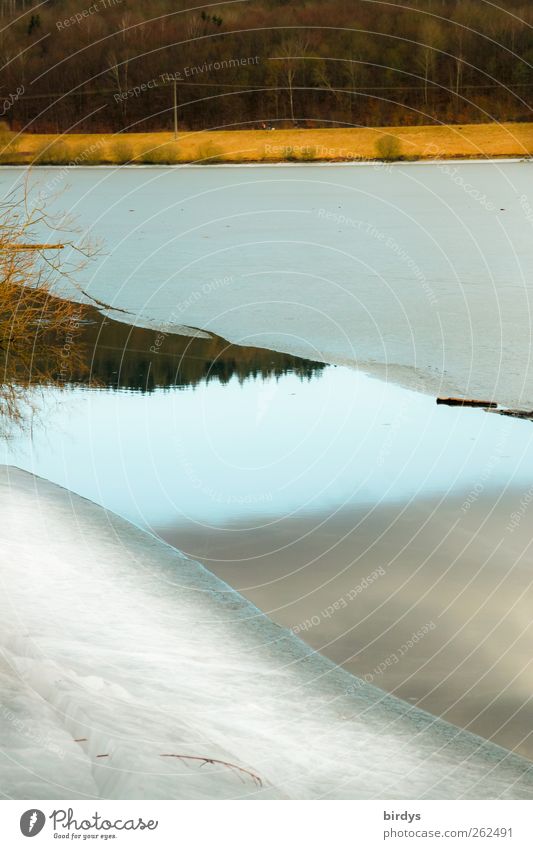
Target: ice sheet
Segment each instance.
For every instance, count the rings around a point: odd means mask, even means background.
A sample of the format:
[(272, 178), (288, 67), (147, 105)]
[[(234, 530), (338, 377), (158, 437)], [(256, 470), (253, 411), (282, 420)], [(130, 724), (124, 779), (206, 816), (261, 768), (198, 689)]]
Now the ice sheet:
[[(106, 245), (83, 279), (84, 289), (97, 299), (129, 313), (116, 312), (117, 319), (165, 329), (186, 325), (214, 331), (234, 343), (258, 345), (328, 362), (355, 364), (365, 370), (435, 394), (463, 394), (526, 408), (533, 406), (533, 360), (531, 350), (533, 164), (529, 161), (468, 163), (399, 164), (276, 167), (113, 169), (75, 168), (57, 183), (57, 168), (39, 168), (32, 174), (31, 185), (45, 192), (49, 209), (69, 210), (95, 239), (103, 239)], [(19, 169), (2, 168), (1, 179), (5, 192), (26, 174)]]
[[(11, 467), (0, 467), (0, 557), (1, 733), (0, 786), (4, 795), (17, 798), (322, 798), (532, 798), (533, 764), (407, 705), (343, 672), (275, 624), (200, 565), (107, 511), (61, 488)], [(261, 777), (261, 785), (247, 773), (219, 764), (163, 756), (178, 754), (203, 757), (232, 763)]]

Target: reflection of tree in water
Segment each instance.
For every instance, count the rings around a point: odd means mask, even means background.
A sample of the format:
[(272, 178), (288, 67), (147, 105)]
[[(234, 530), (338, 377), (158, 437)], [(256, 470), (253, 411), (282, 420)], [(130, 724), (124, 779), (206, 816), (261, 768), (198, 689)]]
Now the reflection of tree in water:
[[(58, 290), (86, 295), (75, 282), (76, 275), (92, 248), (84, 241), (57, 243), (57, 234), (73, 232), (63, 217), (56, 224), (39, 208), (29, 209), (26, 196), (9, 198), (0, 205), (0, 435), (7, 435), (12, 424), (23, 425), (29, 409), (37, 409), (39, 388), (89, 385), (146, 392), (159, 388), (194, 386), (212, 380), (226, 383), (236, 376), (241, 382), (251, 377), (279, 376), (291, 372), (307, 379), (324, 368), (322, 364), (260, 348), (235, 346), (215, 335), (192, 330), (190, 335), (165, 334), (124, 324), (102, 316), (95, 307), (82, 305), (58, 296)], [(44, 232), (53, 236), (44, 245), (38, 236)], [(65, 246), (69, 248), (67, 261), (62, 256)]]
[(194, 335), (161, 334), (156, 331), (130, 326), (101, 316), (96, 310), (91, 308), (86, 311), (92, 322), (84, 325), (78, 343), (83, 346), (90, 371), (73, 376), (73, 382), (83, 384), (91, 377), (94, 383), (112, 388), (146, 392), (159, 388), (194, 386), (214, 380), (224, 384), (235, 377), (242, 382), (249, 378), (264, 378), (294, 373), (305, 379), (309, 379), (324, 368), (324, 364), (261, 348), (233, 345), (216, 335)]

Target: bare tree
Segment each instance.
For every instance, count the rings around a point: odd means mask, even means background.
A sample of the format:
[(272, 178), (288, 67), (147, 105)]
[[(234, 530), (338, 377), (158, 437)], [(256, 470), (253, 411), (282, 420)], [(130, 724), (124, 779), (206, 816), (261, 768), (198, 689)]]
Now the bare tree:
[[(25, 198), (17, 201), (11, 196), (0, 205), (0, 424), (4, 434), (13, 423), (21, 424), (26, 406), (31, 406), (34, 390), (45, 385), (64, 386), (72, 374), (81, 374), (86, 368), (82, 350), (76, 343), (84, 313), (84, 306), (65, 297), (67, 285), (72, 293), (76, 273), (91, 255), (91, 247), (86, 243), (57, 243), (57, 223), (46, 216), (40, 208), (29, 209)], [(72, 231), (64, 218), (61, 223), (62, 233), (72, 238)], [(69, 248), (70, 261), (61, 260), (65, 247)], [(52, 237), (50, 242), (42, 243), (43, 232)]]
[[(109, 67), (107, 73), (112, 80), (116, 88), (117, 94), (122, 95), (128, 88), (128, 79), (129, 59), (124, 59), (120, 62), (117, 55), (114, 51), (108, 55)], [(120, 97), (118, 101), (123, 124), (125, 123), (127, 110), (126, 106), (127, 102), (127, 98)]]
[(295, 38), (283, 43), (281, 48), (280, 55), (283, 64), (289, 99), (289, 107), (291, 119), (295, 123), (294, 106), (294, 85), (299, 67), (304, 59), (308, 48), (308, 43), (299, 38)]

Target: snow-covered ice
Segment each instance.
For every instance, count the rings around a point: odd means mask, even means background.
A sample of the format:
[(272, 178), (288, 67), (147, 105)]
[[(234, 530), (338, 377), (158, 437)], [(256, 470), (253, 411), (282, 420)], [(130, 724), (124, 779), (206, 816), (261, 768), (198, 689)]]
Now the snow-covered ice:
[[(100, 507), (50, 483), (11, 467), (0, 467), (0, 575), (2, 586), (0, 605), (0, 787), (5, 797), (24, 798), (532, 798), (533, 764), (385, 694), (342, 671), (275, 624), (199, 564)], [(232, 763), (261, 777), (261, 784), (245, 772), (219, 764), (164, 756), (180, 754)]]

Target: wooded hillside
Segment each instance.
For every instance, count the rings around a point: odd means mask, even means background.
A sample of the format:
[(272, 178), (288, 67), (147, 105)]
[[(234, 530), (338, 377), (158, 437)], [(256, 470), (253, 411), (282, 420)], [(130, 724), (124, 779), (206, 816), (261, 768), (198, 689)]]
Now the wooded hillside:
[(47, 132), (145, 130), (172, 129), (173, 82), (176, 78), (180, 125), (187, 129), (260, 126), (263, 122), (277, 126), (362, 126), (530, 120), (533, 89), (533, 4), (522, 1), (495, 4), (479, 0), (432, 0), (376, 2), (372, 0), (244, 0), (203, 6), (172, 0), (53, 0), (38, 4), (23, 0), (0, 0), (1, 118), (17, 130)]

